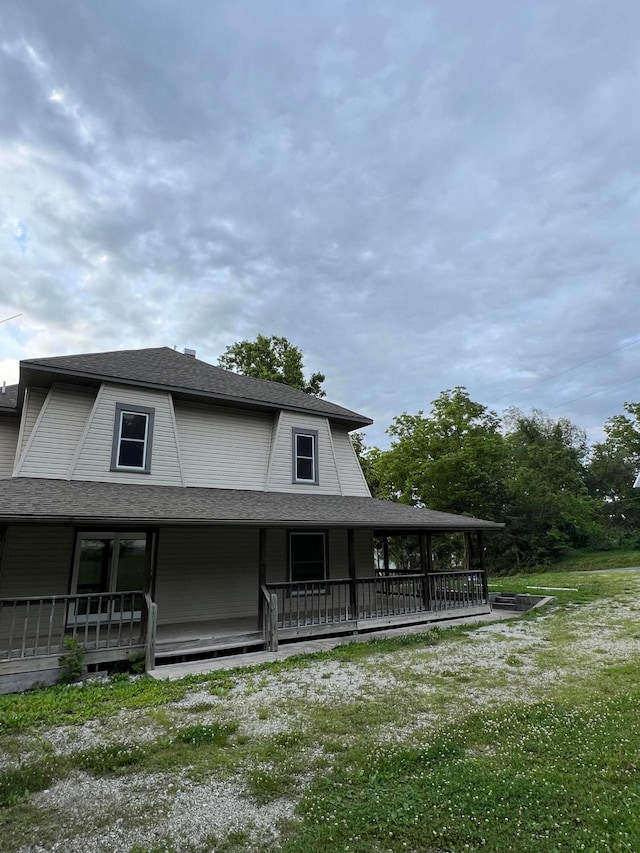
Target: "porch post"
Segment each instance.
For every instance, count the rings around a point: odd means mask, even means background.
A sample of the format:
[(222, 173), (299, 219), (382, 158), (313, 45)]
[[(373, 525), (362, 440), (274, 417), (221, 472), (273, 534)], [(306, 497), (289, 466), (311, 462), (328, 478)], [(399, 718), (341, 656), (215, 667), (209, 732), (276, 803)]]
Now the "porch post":
[(358, 616), (357, 586), (356, 579), (355, 544), (354, 532), (354, 528), (349, 528), (347, 532), (347, 537), (348, 565), (350, 585), (350, 602), (351, 618), (357, 620)]
[(259, 528), (258, 574), (258, 628), (262, 628), (264, 611), (264, 597), (262, 591), (262, 586), (266, 584), (267, 580), (267, 570), (266, 543), (267, 533), (266, 528)]
[(383, 540), (383, 553), (384, 567), (385, 575), (388, 577), (390, 573), (389, 548), (388, 535), (384, 533)]
[(155, 665), (155, 654), (158, 606), (153, 600), (157, 565), (158, 541), (158, 529), (147, 529), (145, 532), (147, 541), (145, 553), (144, 574), (144, 601), (143, 605), (144, 619), (142, 626), (142, 636), (145, 646), (145, 672), (149, 672)]
[(478, 554), (479, 566), (481, 573), (484, 603), (489, 603), (488, 590), (488, 580), (484, 556), (483, 535), (482, 531), (478, 531), (477, 536)]
[(424, 603), (426, 609), (431, 610), (430, 580), (429, 573), (431, 569), (431, 536), (422, 530), (419, 535), (420, 553), (421, 569), (423, 576), (423, 581), (424, 587), (423, 591)]

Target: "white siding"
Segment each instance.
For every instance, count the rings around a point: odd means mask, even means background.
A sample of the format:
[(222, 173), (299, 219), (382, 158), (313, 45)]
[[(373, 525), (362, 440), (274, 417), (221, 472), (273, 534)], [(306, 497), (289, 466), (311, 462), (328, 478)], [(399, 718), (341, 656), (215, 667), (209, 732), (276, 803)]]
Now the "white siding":
[(19, 453), (23, 453), (39, 414), (47, 396), (47, 390), (36, 388), (28, 388), (25, 393), (25, 398), (22, 416), (22, 420)]
[(17, 447), (19, 428), (19, 420), (12, 418), (2, 418), (0, 421), (0, 478), (11, 478), (13, 471)]
[[(269, 470), (267, 491), (308, 493), (315, 494), (341, 494), (328, 421), (324, 418), (287, 412), (281, 412), (279, 420)], [(318, 434), (318, 463), (319, 481), (318, 485), (296, 483), (292, 482), (293, 467), (292, 458), (292, 428), (316, 430)]]
[(349, 435), (347, 430), (336, 425), (332, 425), (332, 434), (335, 458), (343, 495), (371, 497), (370, 492), (364, 477)]
[(95, 399), (96, 394), (95, 390), (59, 385), (53, 385), (41, 410), (37, 423), (32, 431), (16, 471), (17, 476), (63, 479), (68, 477), (70, 467)]
[(258, 529), (220, 527), (203, 529), (166, 528), (160, 532), (156, 578), (155, 599), (158, 604), (158, 624), (195, 621), (206, 619), (228, 619), (258, 615)]
[[(75, 480), (92, 480), (149, 485), (153, 484), (170, 485), (183, 485), (170, 396), (166, 393), (157, 392), (130, 387), (104, 384), (98, 396), (71, 478)], [(151, 472), (147, 474), (110, 470), (116, 407), (118, 401), (134, 409), (136, 405), (155, 408), (151, 464)]]
[(73, 540), (73, 531), (72, 527), (34, 525), (8, 527), (0, 574), (0, 597), (11, 597), (68, 594), (70, 577)]
[(185, 485), (190, 486), (255, 490), (264, 490), (273, 422), (273, 416), (258, 413), (201, 405), (176, 403), (175, 412)]

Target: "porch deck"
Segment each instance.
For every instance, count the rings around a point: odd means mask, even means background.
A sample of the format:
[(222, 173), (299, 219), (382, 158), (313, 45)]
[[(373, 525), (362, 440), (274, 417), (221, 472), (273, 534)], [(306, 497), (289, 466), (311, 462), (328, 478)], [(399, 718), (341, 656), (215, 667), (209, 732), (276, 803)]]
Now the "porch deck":
[(69, 638), (74, 639), (84, 648), (86, 664), (106, 663), (141, 654), (146, 656), (147, 668), (152, 668), (155, 660), (183, 659), (224, 653), (265, 649), (276, 650), (279, 643), (298, 639), (370, 631), (386, 627), (427, 623), (455, 616), (473, 616), (491, 612), (484, 571), (464, 571), (448, 572), (271, 584), (262, 586), (260, 614), (244, 618), (208, 620), (156, 625), (157, 607), (143, 591), (14, 599), (0, 599), (0, 676), (54, 670)]

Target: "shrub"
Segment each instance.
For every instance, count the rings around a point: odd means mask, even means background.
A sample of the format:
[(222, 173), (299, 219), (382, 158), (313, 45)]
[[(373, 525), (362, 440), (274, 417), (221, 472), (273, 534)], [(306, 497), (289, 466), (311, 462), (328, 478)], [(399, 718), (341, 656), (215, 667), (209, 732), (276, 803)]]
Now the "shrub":
[(58, 659), (60, 670), (57, 680), (59, 684), (70, 684), (75, 683), (82, 678), (84, 667), (84, 649), (75, 637), (67, 636), (64, 639), (65, 652)]

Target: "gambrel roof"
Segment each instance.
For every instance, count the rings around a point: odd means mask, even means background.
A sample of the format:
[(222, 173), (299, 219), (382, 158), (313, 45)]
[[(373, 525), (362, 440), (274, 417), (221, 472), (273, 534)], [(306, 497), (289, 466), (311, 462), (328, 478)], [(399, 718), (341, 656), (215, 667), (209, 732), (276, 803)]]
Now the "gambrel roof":
[(240, 407), (291, 411), (323, 416), (344, 423), (351, 430), (372, 424), (371, 419), (346, 408), (279, 383), (240, 375), (176, 351), (168, 347), (133, 350), (126, 350), (25, 360), (21, 362), (21, 386), (35, 386), (46, 387), (56, 381), (71, 381), (75, 384), (94, 385), (104, 381), (168, 391), (177, 397)]

